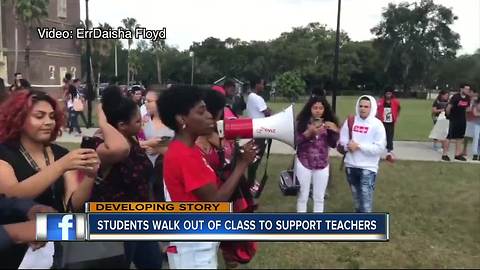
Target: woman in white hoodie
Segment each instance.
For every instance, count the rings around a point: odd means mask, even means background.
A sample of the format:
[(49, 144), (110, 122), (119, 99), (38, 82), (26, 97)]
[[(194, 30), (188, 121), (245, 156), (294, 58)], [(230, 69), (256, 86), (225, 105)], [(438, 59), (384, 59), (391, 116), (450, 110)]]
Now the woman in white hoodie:
[(373, 195), (380, 157), (384, 153), (386, 145), (386, 134), (385, 129), (381, 121), (375, 117), (377, 109), (377, 104), (375, 100), (372, 96), (364, 95), (359, 98), (356, 103), (356, 114), (352, 128), (351, 139), (347, 120), (341, 128), (339, 144), (347, 151), (345, 158), (346, 175), (352, 192), (356, 212), (371, 212), (373, 205)]

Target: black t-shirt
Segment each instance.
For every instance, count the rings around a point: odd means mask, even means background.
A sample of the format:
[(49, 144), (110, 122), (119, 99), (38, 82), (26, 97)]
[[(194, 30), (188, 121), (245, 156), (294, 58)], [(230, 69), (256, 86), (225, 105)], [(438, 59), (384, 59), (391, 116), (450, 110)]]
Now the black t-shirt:
[[(19, 142), (10, 142), (8, 143), (0, 144), (0, 159), (10, 164), (14, 171), (16, 178), (20, 182), (28, 178), (37, 173), (31, 166), (19, 150), (20, 146)], [(64, 212), (63, 202), (65, 189), (64, 184), (64, 178), (60, 177), (51, 187), (47, 189), (41, 194), (34, 199), (35, 202), (53, 207), (59, 212)], [(0, 252), (0, 260), (2, 267), (8, 268), (17, 269), (21, 262), (24, 256), (28, 246), (24, 244), (17, 244), (19, 245), (14, 245)], [(55, 160), (57, 160), (68, 154), (68, 150), (58, 145), (52, 144), (51, 147)], [(23, 215), (18, 215), (16, 216), (10, 216), (6, 219), (0, 220), (0, 224), (7, 224), (27, 221)]]
[(466, 110), (470, 105), (470, 97), (468, 96), (463, 97), (459, 94), (458, 93), (454, 95), (453, 95), (449, 103), (452, 107), (450, 113), (448, 117), (450, 120), (457, 121), (466, 121)]
[[(447, 101), (442, 101), (438, 99), (435, 99), (435, 100), (432, 105), (432, 107), (436, 108), (437, 110), (446, 109), (446, 106), (447, 108), (449, 102)], [(438, 117), (440, 113), (433, 113), (435, 114), (433, 115)]]

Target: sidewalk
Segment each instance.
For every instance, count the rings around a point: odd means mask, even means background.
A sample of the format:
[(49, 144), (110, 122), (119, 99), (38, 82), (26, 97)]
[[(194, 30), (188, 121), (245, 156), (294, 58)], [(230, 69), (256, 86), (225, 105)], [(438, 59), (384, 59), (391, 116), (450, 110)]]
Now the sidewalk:
[[(394, 153), (397, 160), (406, 160), (429, 161), (436, 161), (441, 162), (441, 152), (434, 151), (432, 147), (432, 142), (404, 141), (394, 141)], [(294, 149), (288, 145), (274, 140), (272, 144), (271, 153), (274, 154), (294, 154)], [(61, 143), (81, 143), (81, 136), (77, 137), (64, 132), (61, 137), (57, 138), (56, 142)], [(82, 132), (84, 136), (92, 136), (96, 130), (96, 128), (92, 128), (88, 129), (82, 128)], [(471, 144), (469, 144), (468, 152), (468, 163), (480, 164), (480, 162), (471, 160)], [(454, 145), (451, 143), (449, 154), (452, 161), (450, 162), (462, 162), (453, 160), (454, 154)], [(341, 156), (336, 150), (332, 149), (330, 151), (331, 156), (341, 157)]]

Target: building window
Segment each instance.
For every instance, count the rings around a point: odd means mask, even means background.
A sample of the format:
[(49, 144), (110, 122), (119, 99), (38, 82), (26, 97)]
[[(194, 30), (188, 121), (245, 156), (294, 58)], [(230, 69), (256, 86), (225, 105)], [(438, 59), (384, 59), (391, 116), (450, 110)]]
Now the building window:
[(59, 18), (66, 18), (67, 16), (67, 0), (57, 0), (57, 13)]
[(63, 82), (64, 77), (65, 79), (65, 75), (67, 72), (67, 67), (60, 67), (60, 83), (62, 86)]
[(49, 67), (49, 76), (50, 80), (54, 80), (55, 78), (55, 66), (51, 65)]
[(71, 66), (70, 71), (71, 74), (73, 79), (77, 78), (76, 77), (76, 67), (75, 66)]

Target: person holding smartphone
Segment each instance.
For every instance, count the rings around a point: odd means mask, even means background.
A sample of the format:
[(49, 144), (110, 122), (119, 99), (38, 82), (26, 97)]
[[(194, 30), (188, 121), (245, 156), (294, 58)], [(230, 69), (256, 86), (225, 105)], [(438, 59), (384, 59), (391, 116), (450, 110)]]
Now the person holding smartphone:
[(321, 96), (312, 96), (307, 102), (297, 118), (296, 141), (297, 152), (295, 162), (295, 172), (300, 184), (300, 189), (297, 200), (297, 212), (307, 212), (307, 204), (309, 196), (311, 183), (313, 183), (313, 199), (314, 203), (313, 212), (324, 212), (324, 199), (329, 177), (329, 147), (335, 148), (339, 137), (339, 133), (338, 122), (327, 100)]
[[(99, 164), (99, 157), (93, 149), (78, 149), (70, 151), (56, 144), (55, 141), (60, 132), (63, 121), (63, 113), (55, 99), (43, 92), (22, 90), (12, 93), (0, 108), (0, 192), (8, 197), (27, 198), (32, 199), (37, 203), (49, 206), (59, 212), (74, 211), (81, 211), (85, 202), (89, 199), (97, 173)], [(10, 247), (0, 253), (0, 259), (3, 267), (17, 269), (27, 250), (27, 245), (18, 244)], [(14, 217), (0, 220), (0, 224), (23, 222), (24, 217)], [(86, 177), (80, 184), (77, 171), (82, 171)], [(59, 251), (59, 243), (55, 243), (55, 252)], [(71, 209), (67, 209), (67, 205), (71, 205)]]

